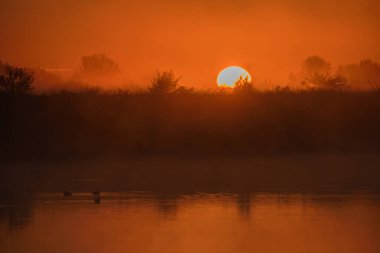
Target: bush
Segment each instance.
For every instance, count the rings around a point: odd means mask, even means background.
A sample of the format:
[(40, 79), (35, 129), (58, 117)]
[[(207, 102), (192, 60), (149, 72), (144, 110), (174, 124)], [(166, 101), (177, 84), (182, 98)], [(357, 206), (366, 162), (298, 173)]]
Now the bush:
[(8, 64), (1, 65), (0, 74), (0, 87), (1, 91), (11, 94), (23, 94), (31, 92), (33, 89), (32, 84), (34, 80), (33, 76), (34, 74), (26, 69), (12, 66)]
[(234, 92), (239, 93), (248, 93), (253, 91), (254, 90), (253, 87), (252, 82), (248, 80), (248, 77), (245, 78), (241, 77), (235, 82), (234, 87)]
[(322, 58), (318, 56), (312, 56), (305, 59), (302, 65), (301, 80), (301, 85), (306, 88), (328, 90), (341, 90), (347, 88), (347, 80), (339, 74), (332, 74), (332, 69), (330, 63), (326, 61)]
[(173, 71), (165, 71), (161, 73), (157, 71), (156, 75), (152, 81), (151, 86), (149, 89), (150, 93), (161, 94), (170, 93), (176, 91), (179, 85), (179, 82), (180, 78), (176, 78)]

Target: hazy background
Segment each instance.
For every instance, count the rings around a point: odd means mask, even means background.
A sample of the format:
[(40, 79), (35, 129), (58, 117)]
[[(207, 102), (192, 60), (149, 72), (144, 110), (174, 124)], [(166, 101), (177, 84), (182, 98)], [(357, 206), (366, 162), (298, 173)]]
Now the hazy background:
[(123, 82), (147, 83), (157, 70), (173, 69), (177, 75), (183, 76), (182, 84), (202, 88), (215, 86), (216, 76), (221, 69), (230, 65), (239, 65), (247, 68), (255, 79), (270, 79), (275, 82), (284, 82), (288, 79), (289, 73), (297, 71), (303, 59), (311, 55), (320, 55), (336, 65), (357, 62), (368, 57), (376, 61), (380, 60), (379, 40), (380, 36), (380, 3), (376, 0), (319, 1), (287, 0), (246, 1), (242, 0), (229, 1), (225, 0), (192, 0), (184, 2), (171, 0), (152, 0), (146, 1), (112, 0), (0, 0), (0, 59), (16, 65), (31, 67), (39, 67), (58, 71), (68, 76), (79, 67), (81, 56), (97, 53), (104, 53), (119, 63), (122, 70)]

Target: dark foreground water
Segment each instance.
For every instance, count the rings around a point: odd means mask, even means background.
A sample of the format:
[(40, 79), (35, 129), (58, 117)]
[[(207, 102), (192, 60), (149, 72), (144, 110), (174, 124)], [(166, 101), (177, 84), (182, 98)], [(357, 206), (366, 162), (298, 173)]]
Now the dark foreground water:
[(203, 193), (199, 192), (170, 194), (149, 192), (115, 192), (101, 193), (101, 203), (96, 204), (91, 193), (75, 193), (71, 198), (64, 198), (62, 193), (40, 193), (27, 197), (19, 197), (10, 202), (0, 200), (0, 253), (21, 252), (68, 252), (72, 253), (95, 252), (148, 252), (198, 252), (317, 252), (380, 252), (380, 199), (379, 195), (360, 192), (347, 194), (305, 193), (286, 194), (262, 192), (235, 194), (231, 193)]

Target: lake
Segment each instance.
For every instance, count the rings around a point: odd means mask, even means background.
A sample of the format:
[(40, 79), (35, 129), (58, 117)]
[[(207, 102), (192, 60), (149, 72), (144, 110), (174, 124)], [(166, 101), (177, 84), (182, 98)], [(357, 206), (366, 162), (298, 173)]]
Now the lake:
[(51, 193), (36, 193), (29, 196), (17, 196), (11, 201), (0, 199), (0, 252), (5, 253), (22, 252), (26, 253), (39, 252), (79, 252), (110, 252), (114, 253), (125, 252), (166, 252), (263, 252), (346, 252), (380, 252), (380, 195), (362, 191), (348, 193), (268, 192), (263, 191), (238, 193), (228, 192), (178, 192), (174, 193), (149, 191), (126, 191), (124, 192), (102, 192), (99, 205), (94, 202), (94, 196), (89, 192), (73, 192), (73, 196), (65, 198), (61, 192)]

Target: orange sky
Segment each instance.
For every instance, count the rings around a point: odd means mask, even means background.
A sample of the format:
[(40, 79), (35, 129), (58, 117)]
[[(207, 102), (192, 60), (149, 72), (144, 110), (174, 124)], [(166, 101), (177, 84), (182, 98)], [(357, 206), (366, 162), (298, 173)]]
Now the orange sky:
[(319, 54), (334, 64), (353, 63), (368, 57), (380, 62), (380, 49), (379, 45), (380, 31), (380, 2), (376, 0), (307, 1), (301, 0), (191, 0), (187, 1), (161, 0), (149, 0), (141, 1), (118, 0), (0, 0), (0, 59), (16, 65), (35, 67), (77, 69), (82, 56), (97, 53), (104, 53), (120, 64), (125, 80), (134, 80), (139, 83), (147, 83), (157, 70), (174, 70), (177, 75), (183, 76), (182, 84), (198, 87), (210, 87), (214, 85), (219, 70), (230, 65), (239, 65), (248, 69), (254, 79), (286, 82), (289, 73), (297, 71), (303, 59), (310, 55)]

